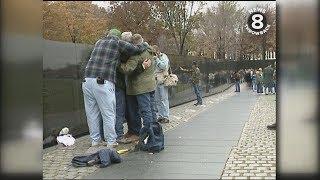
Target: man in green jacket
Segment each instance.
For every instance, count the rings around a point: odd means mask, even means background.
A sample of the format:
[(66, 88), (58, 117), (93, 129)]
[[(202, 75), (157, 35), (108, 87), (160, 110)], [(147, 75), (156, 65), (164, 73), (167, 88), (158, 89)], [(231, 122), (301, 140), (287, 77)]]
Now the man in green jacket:
[[(115, 85), (116, 103), (116, 121), (115, 128), (117, 135), (117, 142), (120, 143), (130, 143), (130, 141), (128, 142), (128, 139), (137, 138), (139, 134), (141, 128), (141, 124), (130, 123), (136, 119), (140, 119), (141, 117), (139, 113), (138, 108), (136, 101), (136, 97), (126, 95), (126, 91), (125, 74), (121, 73), (119, 69), (120, 64), (126, 62), (131, 57), (122, 53), (120, 56), (120, 62), (118, 66), (117, 75), (117, 81)], [(120, 35), (122, 40), (130, 43), (132, 42), (132, 32), (124, 32)], [(142, 66), (148, 67), (151, 65), (144, 61), (138, 68), (140, 74), (144, 70)], [(128, 130), (126, 134), (124, 134), (124, 128), (123, 124), (126, 119), (127, 122)]]
[[(155, 99), (154, 100), (156, 86), (154, 61), (150, 62), (152, 63), (150, 67), (146, 69), (144, 67), (140, 67), (142, 63), (143, 63), (145, 59), (150, 59), (154, 60), (155, 52), (150, 46), (144, 52), (140, 54), (135, 56), (131, 56), (126, 63), (122, 63), (119, 67), (119, 71), (127, 75), (126, 84), (126, 94), (130, 96), (135, 96), (137, 101), (138, 109), (143, 120), (143, 126), (149, 126), (151, 122), (155, 122), (156, 118)], [(132, 40), (133, 44), (143, 44), (143, 38), (138, 34), (134, 34)], [(141, 119), (135, 119), (129, 123), (141, 124)], [(138, 136), (132, 136), (130, 140), (134, 141), (138, 139)], [(139, 73), (141, 68), (145, 69), (143, 72)]]

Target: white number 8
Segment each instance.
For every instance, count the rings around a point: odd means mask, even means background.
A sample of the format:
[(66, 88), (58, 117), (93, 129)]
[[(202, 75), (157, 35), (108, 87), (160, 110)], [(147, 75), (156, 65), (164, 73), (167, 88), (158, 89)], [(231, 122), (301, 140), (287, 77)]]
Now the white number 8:
[[(263, 16), (260, 14), (254, 14), (252, 17), (253, 22), (252, 24), (252, 28), (257, 29), (257, 30), (263, 28), (264, 25), (262, 21), (263, 20)], [(259, 24), (258, 26), (255, 24)]]

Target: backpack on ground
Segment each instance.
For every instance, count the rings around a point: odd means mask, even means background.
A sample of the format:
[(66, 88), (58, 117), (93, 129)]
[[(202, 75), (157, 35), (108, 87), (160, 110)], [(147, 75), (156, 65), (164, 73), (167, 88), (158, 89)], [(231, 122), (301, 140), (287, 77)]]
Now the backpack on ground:
[(153, 153), (162, 151), (164, 148), (164, 136), (161, 124), (158, 122), (153, 122), (148, 126), (146, 126), (141, 129), (140, 133), (139, 142), (137, 146), (136, 145), (136, 150), (139, 150), (151, 152)]

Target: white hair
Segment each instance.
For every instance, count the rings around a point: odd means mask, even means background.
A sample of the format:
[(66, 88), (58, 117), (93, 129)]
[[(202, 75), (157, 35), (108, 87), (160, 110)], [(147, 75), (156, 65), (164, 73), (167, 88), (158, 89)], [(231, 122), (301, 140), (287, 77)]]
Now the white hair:
[(121, 35), (121, 39), (125, 41), (130, 42), (132, 41), (132, 33), (130, 32), (123, 32)]

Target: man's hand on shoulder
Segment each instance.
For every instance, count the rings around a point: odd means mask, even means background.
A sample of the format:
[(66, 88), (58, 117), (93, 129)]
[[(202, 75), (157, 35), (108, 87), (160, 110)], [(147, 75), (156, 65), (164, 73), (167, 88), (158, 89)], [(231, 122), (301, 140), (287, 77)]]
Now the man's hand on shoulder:
[(147, 59), (143, 61), (142, 65), (143, 69), (146, 69), (150, 67), (152, 63), (150, 59)]

